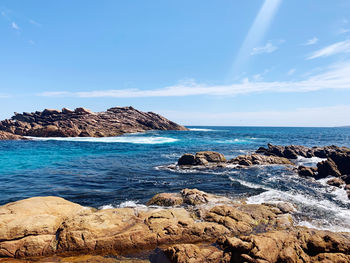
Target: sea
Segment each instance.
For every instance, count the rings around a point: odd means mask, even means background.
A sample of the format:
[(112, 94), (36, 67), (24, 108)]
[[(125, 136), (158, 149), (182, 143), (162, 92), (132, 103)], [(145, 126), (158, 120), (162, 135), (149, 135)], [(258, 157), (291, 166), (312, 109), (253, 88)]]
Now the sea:
[[(0, 141), (0, 205), (34, 196), (58, 196), (79, 204), (100, 209), (115, 207), (133, 207), (144, 206), (153, 195), (163, 192), (177, 192), (184, 188), (193, 188), (254, 204), (285, 201), (293, 203), (298, 211), (293, 215), (296, 224), (304, 226), (335, 231), (350, 231), (350, 203), (345, 190), (326, 185), (327, 179), (317, 180), (299, 177), (291, 167), (279, 166), (256, 166), (246, 169), (240, 169), (236, 167), (221, 168), (213, 170), (171, 170), (166, 167), (175, 163), (182, 154), (210, 150), (222, 153), (229, 159), (239, 155), (253, 153), (259, 146), (265, 146), (269, 143), (280, 145), (291, 145), (320, 146), (333, 145), (350, 147), (350, 128), (246, 127), (188, 127), (190, 131), (153, 131), (106, 138), (36, 138), (26, 141)], [(297, 165), (315, 166), (321, 158), (299, 158), (295, 161)]]

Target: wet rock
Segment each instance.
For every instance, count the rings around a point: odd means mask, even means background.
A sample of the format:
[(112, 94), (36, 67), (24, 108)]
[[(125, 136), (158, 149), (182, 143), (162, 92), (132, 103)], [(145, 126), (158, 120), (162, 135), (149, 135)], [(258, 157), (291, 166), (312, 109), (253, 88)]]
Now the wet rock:
[(217, 152), (209, 151), (203, 151), (201, 152), (197, 152), (195, 156), (196, 163), (200, 165), (202, 164), (204, 165), (208, 163), (215, 163), (226, 162), (226, 159), (223, 154)]
[(331, 179), (326, 182), (327, 184), (332, 186), (339, 187), (343, 185), (344, 184), (346, 183), (340, 178), (333, 178)]
[(253, 154), (249, 155), (242, 155), (235, 158), (229, 161), (230, 163), (234, 164), (238, 164), (243, 166), (260, 165), (270, 165), (274, 164), (289, 165), (294, 165), (291, 161), (283, 157), (273, 156), (267, 156), (259, 154)]
[(324, 178), (328, 176), (340, 177), (341, 175), (340, 171), (338, 170), (337, 166), (333, 160), (329, 158), (327, 160), (320, 162), (317, 164), (317, 168), (318, 172), (316, 177), (315, 178), (317, 179)]
[(196, 163), (195, 159), (195, 155), (191, 154), (185, 154), (181, 156), (178, 161), (178, 165), (195, 165)]
[(345, 175), (350, 174), (350, 152), (334, 152), (332, 153), (331, 153), (329, 158), (336, 164), (337, 168), (342, 175)]
[(96, 113), (84, 108), (78, 108), (73, 111), (65, 108), (61, 110), (46, 109), (42, 112), (25, 113), (21, 114), (16, 113), (10, 120), (5, 120), (0, 122), (0, 131), (22, 136), (49, 137), (75, 137), (79, 136), (84, 137), (104, 137), (117, 136), (124, 133), (141, 132), (154, 129), (157, 130), (186, 130), (188, 129), (175, 123), (157, 114), (150, 112), (142, 112), (130, 107), (115, 107), (103, 112)]
[(317, 168), (313, 167), (311, 167), (299, 166), (298, 169), (298, 173), (300, 176), (307, 177), (314, 177), (316, 176)]

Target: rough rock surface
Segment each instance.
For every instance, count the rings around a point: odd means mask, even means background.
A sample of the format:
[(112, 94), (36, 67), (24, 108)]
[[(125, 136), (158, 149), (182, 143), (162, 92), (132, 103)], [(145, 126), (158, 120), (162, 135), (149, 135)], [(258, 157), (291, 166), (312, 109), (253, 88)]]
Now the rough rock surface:
[(288, 262), (292, 263), (331, 262), (346, 263), (350, 262), (350, 233), (333, 233), (328, 231), (324, 231), (300, 228), (290, 231), (275, 231), (247, 236), (222, 238), (219, 242), (224, 247), (225, 252), (229, 254), (232, 262), (265, 263)]
[(226, 159), (223, 154), (217, 152), (209, 151), (200, 151), (202, 152), (197, 152), (195, 155), (191, 154), (186, 154), (182, 155), (178, 161), (178, 165), (187, 165), (194, 166), (198, 165), (201, 166), (206, 166), (212, 164), (216, 165), (217, 164), (226, 162)]
[(315, 177), (317, 170), (318, 169), (314, 167), (310, 167), (300, 166), (298, 168), (298, 173), (300, 176), (307, 177)]
[(309, 148), (305, 146), (297, 145), (291, 145), (285, 146), (268, 144), (268, 148), (261, 147), (255, 152), (266, 155), (271, 155), (288, 158), (289, 159), (297, 159), (298, 156), (301, 156), (307, 158), (315, 157), (324, 158), (330, 157), (332, 153), (350, 153), (350, 149), (346, 147), (340, 147), (332, 145), (332, 146), (319, 147), (315, 147)]
[(314, 176), (316, 179), (324, 178), (328, 176), (333, 176), (337, 177), (341, 176), (341, 174), (336, 164), (332, 159), (328, 158), (327, 160), (320, 162), (317, 165), (317, 169), (318, 173)]
[(274, 156), (267, 156), (259, 154), (253, 154), (249, 155), (241, 155), (229, 161), (230, 163), (237, 164), (244, 166), (261, 165), (281, 164), (284, 165), (294, 165), (291, 161), (286, 158), (282, 157)]
[(0, 140), (20, 140), (25, 139), (24, 137), (17, 135), (7, 132), (3, 131), (0, 130)]
[(32, 113), (15, 114), (11, 119), (4, 120), (0, 122), (0, 131), (4, 131), (16, 135), (24, 136), (45, 137), (103, 137), (120, 135), (124, 133), (139, 132), (150, 130), (186, 130), (188, 129), (152, 112), (142, 112), (130, 107), (113, 107), (104, 112), (95, 113), (83, 108), (78, 108), (73, 111), (65, 108), (61, 110), (63, 111), (46, 109), (41, 112), (37, 111)]
[[(200, 262), (340, 262), (349, 262), (350, 244), (350, 233), (337, 233), (294, 227), (290, 213), (294, 212), (294, 207), (286, 203), (256, 205), (233, 202), (222, 204), (212, 202), (221, 198), (195, 189), (184, 189), (176, 197), (191, 205), (185, 207), (167, 208), (122, 208), (99, 210), (84, 207), (56, 197), (36, 197), (8, 204), (0, 207), (0, 258), (20, 258), (41, 257), (45, 259), (62, 255), (79, 254), (79, 257), (70, 257), (71, 262), (103, 262), (123, 262), (103, 255), (124, 255), (162, 247), (171, 262), (195, 263)], [(162, 259), (153, 256), (152, 262), (167, 262)], [(102, 255), (102, 256), (83, 256), (88, 254)], [(126, 262), (140, 262), (139, 260)], [(164, 194), (163, 197), (170, 197)]]

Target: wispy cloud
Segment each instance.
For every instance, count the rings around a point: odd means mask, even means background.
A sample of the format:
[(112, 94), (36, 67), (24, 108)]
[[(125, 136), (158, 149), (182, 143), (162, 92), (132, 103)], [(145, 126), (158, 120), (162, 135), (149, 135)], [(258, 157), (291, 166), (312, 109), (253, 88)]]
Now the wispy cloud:
[(19, 26), (14, 22), (12, 22), (11, 25), (12, 28), (16, 30), (20, 30)]
[(34, 20), (30, 19), (29, 22), (29, 23), (38, 27), (41, 27), (43, 25)]
[(256, 55), (266, 53), (271, 53), (277, 50), (279, 48), (275, 45), (273, 45), (269, 40), (269, 42), (264, 45), (265, 46), (257, 47), (253, 48), (251, 52), (251, 55)]
[(288, 77), (289, 76), (293, 75), (296, 71), (296, 70), (297, 69), (294, 68), (290, 69), (287, 73)]
[(316, 44), (319, 40), (317, 37), (313, 37), (315, 38), (312, 38), (308, 40), (302, 45), (307, 46), (308, 46)]
[(346, 40), (344, 41), (338, 42), (323, 48), (316, 51), (310, 56), (306, 59), (313, 59), (322, 57), (326, 57), (337, 54), (342, 53), (350, 53), (350, 40)]
[(338, 30), (338, 34), (345, 34), (349, 32), (350, 32), (350, 29), (346, 28), (342, 28)]
[(232, 75), (236, 75), (240, 73), (239, 71), (244, 71), (244, 67), (247, 62), (251, 52), (253, 48), (260, 44), (269, 28), (278, 10), (282, 0), (265, 0), (256, 17), (241, 47), (233, 64), (231, 72)]
[(44, 92), (36, 95), (50, 97), (69, 97), (92, 98), (104, 97), (117, 98), (129, 98), (152, 97), (171, 97), (204, 95), (213, 96), (234, 96), (242, 94), (255, 93), (272, 92), (276, 93), (283, 92), (308, 92), (326, 89), (350, 89), (350, 62), (346, 63), (341, 63), (331, 66), (321, 73), (313, 75), (303, 80), (295, 81), (279, 81), (273, 82), (253, 81), (253, 82), (246, 79), (242, 82), (229, 85), (207, 85), (194, 82), (176, 85), (159, 89), (148, 90), (132, 89), (99, 90), (79, 92), (58, 91), (54, 92)]

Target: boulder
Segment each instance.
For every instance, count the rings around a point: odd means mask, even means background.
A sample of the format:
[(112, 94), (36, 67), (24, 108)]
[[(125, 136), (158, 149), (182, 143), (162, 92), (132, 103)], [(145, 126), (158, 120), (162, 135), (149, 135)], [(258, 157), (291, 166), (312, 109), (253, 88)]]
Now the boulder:
[(343, 185), (344, 184), (346, 183), (340, 178), (333, 178), (331, 179), (326, 182), (327, 184), (332, 186), (339, 187)]
[(25, 139), (24, 137), (17, 135), (7, 132), (3, 131), (0, 130), (0, 140), (21, 140)]
[[(197, 152), (195, 156), (196, 163), (200, 165), (200, 164), (215, 163), (226, 162), (226, 159), (223, 154), (217, 152), (209, 151), (200, 151), (202, 152)], [(204, 163), (203, 161), (204, 159)]]
[(178, 161), (178, 165), (194, 165), (196, 164), (195, 157), (193, 154), (185, 154), (181, 156)]
[[(62, 113), (61, 112), (61, 111), (54, 109), (44, 109), (44, 110), (41, 114), (41, 116), (48, 116), (58, 114)], [(19, 115), (21, 114), (16, 114)]]
[(147, 205), (168, 206), (177, 206), (182, 205), (184, 201), (182, 197), (179, 193), (160, 193), (158, 194), (157, 194), (153, 197), (147, 203)]
[(317, 179), (324, 178), (328, 176), (340, 177), (341, 175), (340, 171), (338, 170), (337, 166), (333, 160), (329, 158), (327, 160), (320, 162), (317, 164), (317, 168), (318, 172), (316, 177), (315, 178)]
[(345, 175), (350, 174), (350, 152), (332, 152), (329, 157), (336, 165), (339, 171), (342, 175)]
[(300, 176), (307, 177), (314, 177), (316, 176), (317, 168), (313, 167), (311, 167), (299, 166), (298, 169), (298, 173)]
[(281, 165), (294, 165), (291, 161), (286, 158), (282, 157), (274, 156), (267, 156), (259, 154), (252, 154), (250, 155), (241, 155), (229, 161), (230, 163), (237, 164), (244, 166), (259, 165), (270, 165), (274, 164)]

